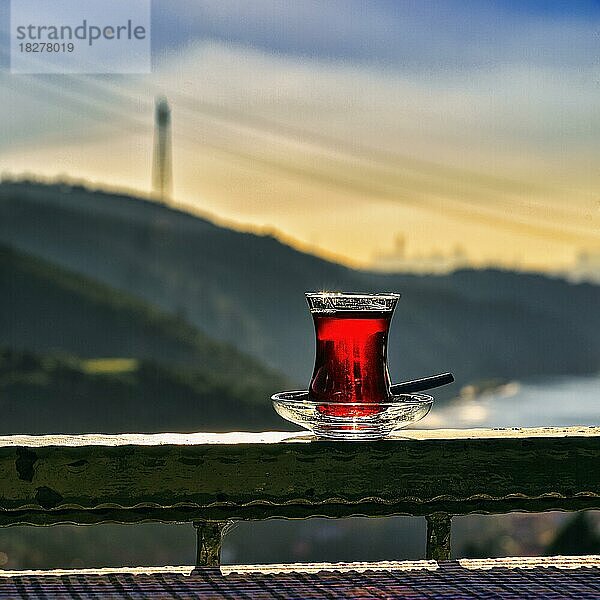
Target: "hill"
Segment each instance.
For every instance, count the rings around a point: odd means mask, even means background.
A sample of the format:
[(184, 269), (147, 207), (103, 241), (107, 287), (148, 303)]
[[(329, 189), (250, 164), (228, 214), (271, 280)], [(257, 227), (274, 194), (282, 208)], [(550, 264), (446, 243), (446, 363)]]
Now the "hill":
[(0, 184), (0, 240), (136, 296), (172, 314), (178, 314), (214, 338), (230, 343), (304, 384), (309, 378), (314, 354), (312, 326), (303, 297), (305, 290), (399, 291), (404, 295), (398, 307), (390, 338), (391, 372), (394, 380), (445, 370), (454, 370), (459, 384), (492, 378), (518, 378), (536, 375), (585, 373), (600, 370), (600, 340), (596, 334), (600, 326), (600, 287), (588, 284), (573, 285), (559, 279), (495, 270), (469, 270), (442, 276), (386, 275), (354, 270), (294, 250), (271, 237), (233, 231), (187, 213), (133, 197), (93, 191), (80, 187), (26, 183)]
[(276, 389), (283, 384), (284, 378), (261, 365), (257, 360), (245, 355), (230, 345), (212, 340), (188, 324), (179, 317), (166, 314), (127, 294), (115, 291), (86, 277), (74, 274), (40, 259), (0, 246), (0, 338), (0, 344), (14, 349), (29, 350), (45, 353), (67, 352), (84, 357), (128, 357), (145, 359), (195, 368), (238, 385), (258, 385)]
[(0, 355), (0, 406), (2, 410), (0, 433), (32, 433), (102, 431), (215, 430), (280, 428), (284, 425), (271, 408), (269, 395), (290, 385), (287, 380), (229, 345), (214, 341), (176, 317), (169, 316), (123, 293), (5, 247), (0, 248), (0, 345), (6, 348)]
[(206, 371), (166, 367), (144, 360), (86, 360), (64, 355), (41, 355), (4, 349), (0, 351), (0, 435), (23, 433), (28, 434), (106, 432), (211, 431), (285, 429), (286, 424), (272, 411), (265, 388), (252, 386), (241, 389)]

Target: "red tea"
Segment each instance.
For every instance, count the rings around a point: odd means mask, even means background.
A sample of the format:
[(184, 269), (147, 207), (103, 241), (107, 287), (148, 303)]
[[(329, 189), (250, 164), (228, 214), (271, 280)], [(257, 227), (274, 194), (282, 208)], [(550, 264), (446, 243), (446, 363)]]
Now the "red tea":
[[(329, 402), (319, 407), (319, 412), (332, 416), (365, 416), (379, 411), (376, 404), (390, 399), (390, 380), (387, 367), (387, 341), (392, 311), (337, 311), (331, 314), (317, 312), (313, 313), (316, 335), (316, 355), (315, 366), (309, 390), (310, 398)], [(373, 407), (344, 406), (345, 403), (374, 403)]]

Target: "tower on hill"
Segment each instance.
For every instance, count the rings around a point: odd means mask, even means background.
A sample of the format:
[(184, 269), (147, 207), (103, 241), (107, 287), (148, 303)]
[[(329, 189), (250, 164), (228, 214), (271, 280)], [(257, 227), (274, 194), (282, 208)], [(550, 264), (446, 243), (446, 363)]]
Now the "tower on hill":
[(164, 202), (168, 202), (171, 196), (172, 180), (172, 159), (171, 136), (171, 110), (165, 97), (156, 98), (154, 140), (153, 169), (153, 191), (157, 198)]

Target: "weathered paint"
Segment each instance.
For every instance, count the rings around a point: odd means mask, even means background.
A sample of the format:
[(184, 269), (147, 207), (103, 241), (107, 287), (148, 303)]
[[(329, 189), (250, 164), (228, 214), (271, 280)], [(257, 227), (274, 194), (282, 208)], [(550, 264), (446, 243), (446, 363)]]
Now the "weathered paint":
[(136, 522), (147, 520), (216, 520), (281, 517), (329, 516), (493, 512), (516, 510), (571, 510), (600, 507), (600, 428), (540, 428), (536, 429), (408, 431), (401, 436), (378, 442), (317, 441), (305, 434), (267, 433), (125, 435), (121, 436), (16, 436), (0, 438), (0, 524), (73, 522), (94, 523), (103, 521)]

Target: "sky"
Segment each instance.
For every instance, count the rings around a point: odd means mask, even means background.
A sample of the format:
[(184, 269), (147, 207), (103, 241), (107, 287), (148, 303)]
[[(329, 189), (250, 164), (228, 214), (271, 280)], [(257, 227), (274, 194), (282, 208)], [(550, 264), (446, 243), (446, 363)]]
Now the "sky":
[[(153, 73), (142, 75), (18, 75), (8, 72), (6, 27), (0, 37), (0, 173), (86, 179), (97, 186), (151, 192), (154, 98), (166, 95), (172, 110), (174, 203), (235, 227), (273, 233), (298, 246), (352, 265), (369, 266), (379, 255), (393, 253), (396, 238), (403, 237), (407, 256), (449, 253), (460, 247), (473, 263), (549, 271), (570, 264), (581, 251), (600, 251), (600, 2), (574, 2), (341, 0), (316, 1), (158, 0), (152, 3)], [(8, 2), (0, 0), (0, 21), (7, 22)]]

